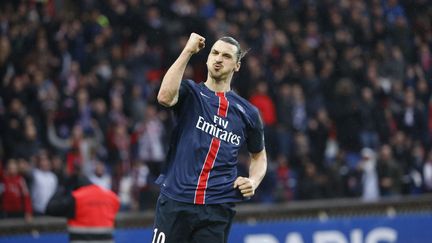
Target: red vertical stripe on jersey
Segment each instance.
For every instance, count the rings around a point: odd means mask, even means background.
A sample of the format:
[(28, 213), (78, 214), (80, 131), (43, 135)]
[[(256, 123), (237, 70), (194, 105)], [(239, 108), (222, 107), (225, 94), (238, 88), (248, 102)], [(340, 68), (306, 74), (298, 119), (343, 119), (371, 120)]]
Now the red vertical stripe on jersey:
[(212, 138), (209, 150), (206, 157), (205, 161), (200, 174), (195, 194), (194, 204), (204, 204), (205, 202), (205, 192), (207, 188), (208, 179), (210, 174), (210, 171), (213, 167), (218, 151), (220, 147), (220, 140), (216, 138)]
[(229, 103), (226, 97), (224, 92), (216, 92), (216, 94), (219, 98), (219, 105), (218, 112), (218, 116), (225, 117), (227, 116), (228, 111)]

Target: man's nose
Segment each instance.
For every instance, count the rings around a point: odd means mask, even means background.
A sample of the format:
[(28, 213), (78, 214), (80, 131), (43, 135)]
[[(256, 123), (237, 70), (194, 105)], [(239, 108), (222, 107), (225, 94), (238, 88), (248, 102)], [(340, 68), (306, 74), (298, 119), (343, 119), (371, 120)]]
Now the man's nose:
[(223, 58), (222, 60), (222, 55), (217, 55), (215, 59), (217, 62), (222, 62)]

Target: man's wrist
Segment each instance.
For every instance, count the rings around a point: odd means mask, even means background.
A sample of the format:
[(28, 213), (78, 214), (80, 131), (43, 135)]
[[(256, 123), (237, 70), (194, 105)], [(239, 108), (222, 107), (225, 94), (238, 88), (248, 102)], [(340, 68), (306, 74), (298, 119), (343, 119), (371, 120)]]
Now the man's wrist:
[(192, 50), (184, 49), (181, 54), (182, 55), (184, 55), (188, 57), (189, 58), (194, 54)]
[(248, 178), (251, 183), (254, 190), (258, 187), (258, 184), (256, 180), (252, 178)]

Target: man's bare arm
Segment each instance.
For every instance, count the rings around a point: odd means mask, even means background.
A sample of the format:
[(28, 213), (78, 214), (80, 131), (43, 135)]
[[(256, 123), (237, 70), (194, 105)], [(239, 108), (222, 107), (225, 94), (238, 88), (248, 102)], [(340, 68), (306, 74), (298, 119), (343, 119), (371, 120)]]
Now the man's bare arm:
[(266, 174), (267, 166), (267, 162), (266, 151), (264, 148), (261, 152), (255, 153), (251, 153), (251, 161), (249, 169), (249, 178), (243, 177), (238, 177), (234, 183), (234, 188), (238, 188), (244, 197), (250, 197), (254, 195), (257, 188)]
[(177, 102), (179, 93), (180, 85), (184, 72), (189, 61), (192, 55), (198, 52), (205, 47), (205, 38), (195, 33), (192, 33), (189, 38), (189, 39), (180, 55), (167, 71), (162, 81), (160, 89), (157, 98), (158, 102), (162, 105), (168, 107), (174, 106)]

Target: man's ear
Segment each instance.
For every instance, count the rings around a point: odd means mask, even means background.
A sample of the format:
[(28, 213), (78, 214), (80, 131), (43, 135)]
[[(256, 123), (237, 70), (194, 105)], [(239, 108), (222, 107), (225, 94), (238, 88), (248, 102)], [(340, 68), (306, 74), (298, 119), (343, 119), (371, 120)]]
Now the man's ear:
[(238, 72), (241, 66), (241, 62), (237, 62), (235, 67), (234, 70), (236, 72)]

